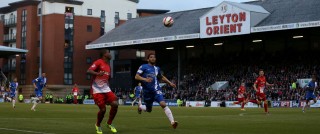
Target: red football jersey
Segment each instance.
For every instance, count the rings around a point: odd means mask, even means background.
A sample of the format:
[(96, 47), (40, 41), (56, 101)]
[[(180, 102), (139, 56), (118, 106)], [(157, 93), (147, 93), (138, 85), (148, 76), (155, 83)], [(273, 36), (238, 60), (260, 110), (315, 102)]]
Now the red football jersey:
[(111, 91), (110, 87), (109, 86), (109, 80), (111, 73), (111, 69), (108, 63), (107, 63), (103, 60), (102, 59), (98, 59), (93, 63), (89, 69), (90, 70), (92, 70), (96, 72), (104, 72), (104, 75), (100, 76), (96, 75), (93, 76), (92, 86), (93, 94), (98, 93), (106, 93)]
[(264, 90), (266, 86), (266, 80), (265, 76), (260, 76), (256, 79), (255, 84), (257, 85), (257, 89), (259, 93), (264, 93)]
[(238, 98), (244, 98), (245, 97), (244, 94), (246, 91), (244, 86), (240, 86), (240, 88), (238, 90)]
[(76, 97), (78, 95), (79, 89), (76, 87), (75, 86), (72, 90), (73, 93)]

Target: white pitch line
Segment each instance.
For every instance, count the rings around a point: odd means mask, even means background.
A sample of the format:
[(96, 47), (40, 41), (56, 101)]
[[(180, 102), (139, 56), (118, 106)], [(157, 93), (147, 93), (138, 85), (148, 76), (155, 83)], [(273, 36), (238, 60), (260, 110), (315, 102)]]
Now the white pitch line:
[(14, 131), (22, 132), (29, 133), (42, 134), (55, 134), (53, 133), (48, 133), (40, 132), (32, 131), (24, 130), (14, 129), (4, 128), (0, 128), (0, 130)]
[(247, 113), (240, 113), (239, 116), (243, 116)]

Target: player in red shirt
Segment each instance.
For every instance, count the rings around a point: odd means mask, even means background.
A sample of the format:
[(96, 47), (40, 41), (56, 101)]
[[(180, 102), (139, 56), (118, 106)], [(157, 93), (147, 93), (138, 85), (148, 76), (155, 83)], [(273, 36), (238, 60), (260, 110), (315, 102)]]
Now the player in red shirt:
[(257, 104), (260, 104), (260, 101), (264, 101), (264, 105), (265, 113), (267, 114), (269, 113), (268, 108), (268, 104), (265, 93), (264, 92), (264, 91), (267, 85), (268, 86), (272, 86), (275, 84), (270, 84), (266, 81), (266, 77), (264, 76), (264, 72), (261, 68), (259, 71), (259, 76), (256, 80), (253, 86), (253, 87), (256, 92), (256, 100), (251, 100), (249, 101)]
[(233, 102), (233, 104), (241, 104), (241, 110), (244, 111), (245, 111), (244, 106), (247, 102), (245, 95), (246, 93), (245, 84), (246, 83), (242, 82), (240, 88), (238, 90), (238, 101), (237, 102)]
[(97, 115), (97, 121), (95, 125), (97, 134), (102, 134), (102, 130), (100, 126), (106, 112), (106, 105), (110, 105), (111, 107), (109, 114), (109, 118), (107, 122), (107, 125), (113, 133), (116, 133), (117, 131), (113, 125), (112, 126), (112, 122), (115, 117), (117, 113), (118, 108), (118, 104), (116, 95), (111, 91), (109, 84), (109, 79), (111, 75), (111, 69), (108, 63), (111, 58), (111, 56), (108, 50), (105, 49), (100, 51), (100, 56), (101, 58), (95, 61), (86, 72), (93, 75), (93, 79), (91, 89), (95, 103), (99, 107), (99, 111)]
[(73, 100), (74, 104), (75, 104), (79, 103), (77, 101), (77, 97), (79, 93), (79, 89), (77, 85), (78, 84), (74, 84), (74, 86), (72, 90), (73, 96), (74, 94), (74, 99)]

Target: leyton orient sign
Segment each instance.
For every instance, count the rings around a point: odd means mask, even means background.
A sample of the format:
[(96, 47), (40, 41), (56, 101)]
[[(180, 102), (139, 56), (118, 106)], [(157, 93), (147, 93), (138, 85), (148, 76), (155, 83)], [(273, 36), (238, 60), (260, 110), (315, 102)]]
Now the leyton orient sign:
[(200, 38), (208, 38), (215, 37), (228, 36), (245, 34), (249, 34), (250, 32), (250, 11), (248, 11), (244, 10), (232, 5), (225, 2), (224, 2), (219, 5), (204, 15), (200, 17)]

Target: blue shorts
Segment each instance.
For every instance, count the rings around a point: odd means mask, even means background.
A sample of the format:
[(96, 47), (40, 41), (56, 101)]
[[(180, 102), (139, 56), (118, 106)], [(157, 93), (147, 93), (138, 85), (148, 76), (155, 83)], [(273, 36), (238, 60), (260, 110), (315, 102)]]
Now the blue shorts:
[(42, 91), (42, 89), (35, 89), (35, 93), (36, 97), (42, 97), (43, 96)]
[(10, 92), (10, 97), (13, 98), (16, 96), (15, 92)]
[(152, 92), (144, 93), (144, 101), (146, 105), (147, 111), (152, 109), (153, 103), (155, 101), (159, 103), (162, 101), (164, 101), (163, 94), (162, 96), (162, 91), (160, 90), (159, 90)]
[(135, 98), (141, 98), (141, 95), (139, 94), (135, 94)]
[(312, 93), (313, 94), (307, 93), (306, 98), (306, 100), (312, 100), (316, 98), (316, 96)]

